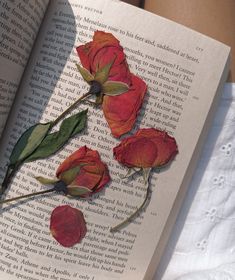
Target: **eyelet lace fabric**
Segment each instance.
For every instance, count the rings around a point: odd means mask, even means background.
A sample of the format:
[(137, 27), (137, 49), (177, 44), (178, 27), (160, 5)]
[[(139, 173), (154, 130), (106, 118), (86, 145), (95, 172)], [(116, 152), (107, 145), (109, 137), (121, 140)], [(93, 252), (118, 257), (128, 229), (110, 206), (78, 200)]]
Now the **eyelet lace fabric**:
[(213, 124), (206, 141), (200, 160), (176, 223), (166, 250), (154, 279), (155, 280), (235, 280), (235, 84), (229, 83), (225, 86)]

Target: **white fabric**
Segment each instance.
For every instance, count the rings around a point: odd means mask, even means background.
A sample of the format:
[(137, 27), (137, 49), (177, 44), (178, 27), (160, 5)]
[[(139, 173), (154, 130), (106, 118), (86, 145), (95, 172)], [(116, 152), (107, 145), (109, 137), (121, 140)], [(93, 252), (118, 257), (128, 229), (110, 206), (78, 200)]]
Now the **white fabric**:
[(171, 236), (169, 243), (154, 279), (161, 280), (235, 280), (235, 84), (225, 84), (224, 91), (211, 129), (209, 134), (199, 163), (182, 208)]

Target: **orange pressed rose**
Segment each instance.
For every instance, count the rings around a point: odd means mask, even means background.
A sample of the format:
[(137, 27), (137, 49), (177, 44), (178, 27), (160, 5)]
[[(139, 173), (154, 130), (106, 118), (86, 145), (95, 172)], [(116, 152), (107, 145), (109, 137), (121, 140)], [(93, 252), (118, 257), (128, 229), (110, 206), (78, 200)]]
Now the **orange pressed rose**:
[(167, 132), (152, 128), (146, 128), (144, 129), (140, 129), (135, 135), (125, 138), (118, 146), (114, 148), (114, 155), (117, 160), (124, 165), (131, 168), (133, 167), (144, 168), (160, 167), (166, 164), (174, 158), (178, 151), (177, 145), (175, 139), (167, 134)]
[(119, 41), (110, 33), (106, 33), (102, 31), (96, 31), (93, 37), (93, 41), (87, 43), (87, 44), (77, 47), (77, 52), (81, 61), (82, 65), (85, 69), (82, 69), (78, 64), (78, 68), (81, 74), (91, 87), (89, 92), (97, 96), (96, 103), (102, 104), (104, 115), (112, 132), (113, 136), (118, 137), (130, 131), (135, 123), (138, 113), (142, 105), (143, 100), (147, 90), (147, 87), (144, 81), (130, 72), (123, 49), (120, 45)]
[[(106, 164), (101, 161), (100, 157), (98, 152), (83, 146), (64, 160), (57, 170), (56, 175), (60, 183), (62, 183), (66, 186), (66, 190), (69, 195), (74, 196), (79, 196), (82, 194), (91, 194), (100, 191), (110, 180), (108, 168)], [(85, 192), (81, 192), (81, 188), (85, 188)]]
[(54, 209), (51, 215), (50, 224), (50, 230), (52, 235), (62, 246), (66, 247), (70, 247), (81, 241), (81, 240), (85, 235), (87, 231), (86, 224), (83, 215), (81, 211), (75, 208), (71, 207), (67, 205), (62, 205), (64, 206), (59, 206)]

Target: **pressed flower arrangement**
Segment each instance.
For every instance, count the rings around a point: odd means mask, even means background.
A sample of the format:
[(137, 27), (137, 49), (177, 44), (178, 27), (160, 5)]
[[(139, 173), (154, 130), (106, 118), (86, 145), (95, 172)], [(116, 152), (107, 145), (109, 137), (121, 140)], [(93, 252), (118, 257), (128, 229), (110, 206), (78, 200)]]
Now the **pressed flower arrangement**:
[[(22, 164), (51, 156), (64, 146), (70, 138), (83, 131), (87, 120), (87, 110), (78, 113), (66, 118), (69, 113), (83, 101), (92, 98), (95, 105), (100, 106), (113, 136), (117, 138), (131, 131), (135, 123), (147, 91), (147, 87), (144, 81), (130, 71), (123, 49), (118, 40), (112, 34), (101, 31), (95, 31), (92, 41), (76, 48), (81, 64), (77, 64), (78, 71), (89, 86), (89, 91), (80, 97), (54, 121), (47, 123), (39, 123), (26, 130), (15, 145), (11, 154), (6, 174), (2, 184), (1, 194), (4, 194), (10, 184), (12, 178)], [(100, 157), (99, 152), (88, 147), (84, 146), (70, 154), (59, 166), (55, 174), (57, 178), (45, 178), (41, 176), (35, 177), (41, 184), (51, 186), (42, 191), (18, 197), (0, 201), (1, 204), (21, 199), (52, 192), (62, 193), (63, 195), (85, 199), (92, 199), (93, 194), (103, 190), (111, 181), (107, 164)], [(144, 128), (137, 131), (134, 135), (123, 138), (117, 146), (113, 148), (113, 156), (118, 162), (129, 170), (127, 176), (133, 175), (133, 173), (141, 171), (143, 175), (146, 188), (146, 194), (141, 205), (136, 205), (136, 211), (120, 224), (110, 229), (113, 233), (128, 223), (146, 206), (150, 191), (149, 175), (151, 170), (155, 168), (159, 169), (172, 161), (178, 152), (176, 141), (164, 131), (153, 128)], [(64, 247), (70, 247), (80, 242), (88, 230), (83, 214), (80, 210), (67, 205), (62, 205), (55, 208), (52, 212), (50, 222), (50, 230), (53, 237)], [(60, 121), (61, 122), (58, 132), (51, 131)]]

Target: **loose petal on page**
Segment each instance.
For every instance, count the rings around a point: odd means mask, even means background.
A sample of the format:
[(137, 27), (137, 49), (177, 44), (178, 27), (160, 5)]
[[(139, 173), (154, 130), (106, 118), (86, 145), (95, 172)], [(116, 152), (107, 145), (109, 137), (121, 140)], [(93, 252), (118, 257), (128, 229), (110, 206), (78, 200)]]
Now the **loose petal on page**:
[(86, 225), (83, 214), (80, 210), (77, 209), (67, 205), (62, 205), (64, 206), (59, 206), (54, 209), (51, 215), (50, 224), (50, 230), (52, 235), (62, 246), (67, 247), (71, 247), (77, 243), (81, 242), (82, 239), (85, 235), (87, 231)]

